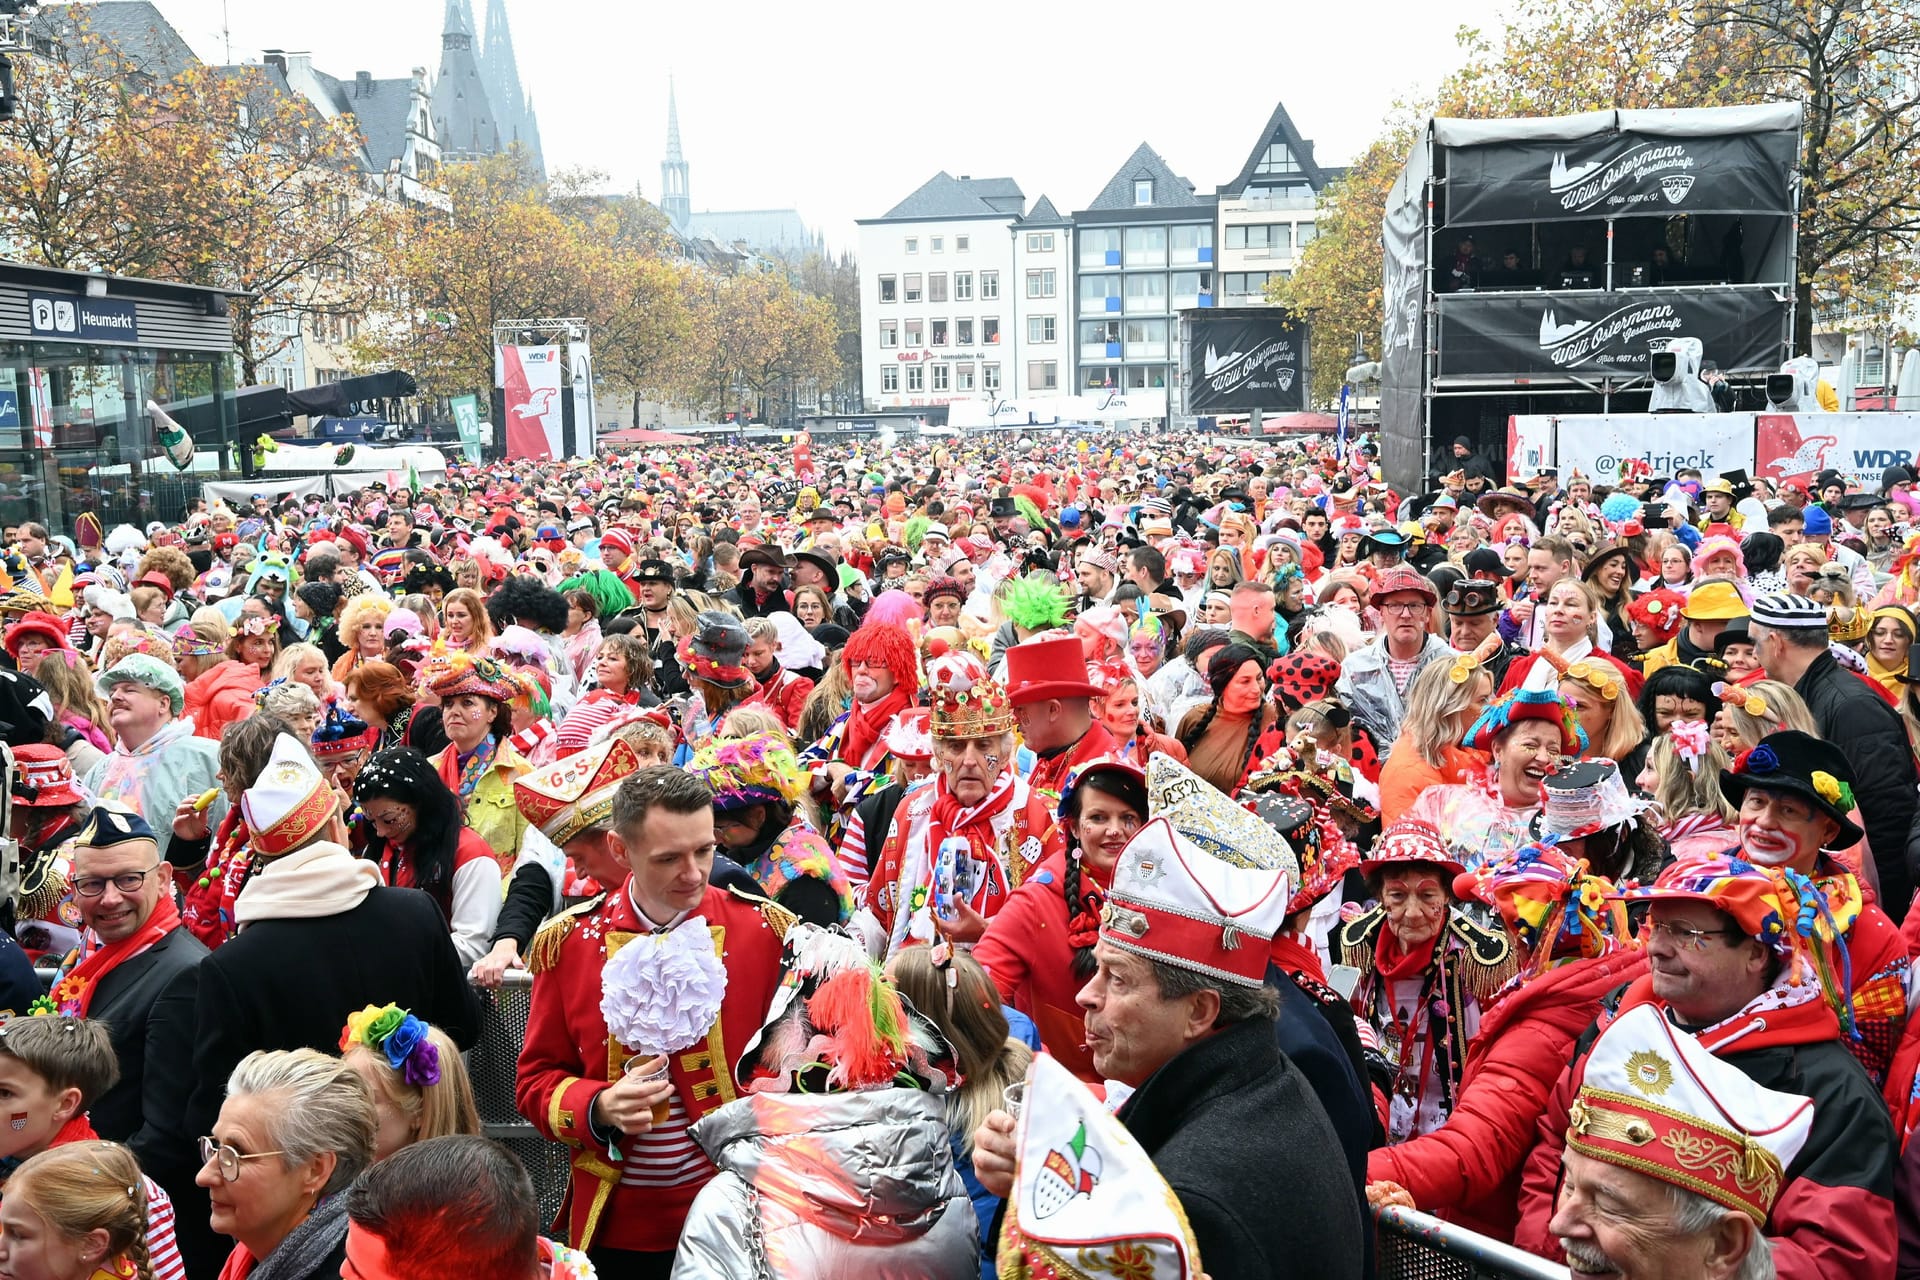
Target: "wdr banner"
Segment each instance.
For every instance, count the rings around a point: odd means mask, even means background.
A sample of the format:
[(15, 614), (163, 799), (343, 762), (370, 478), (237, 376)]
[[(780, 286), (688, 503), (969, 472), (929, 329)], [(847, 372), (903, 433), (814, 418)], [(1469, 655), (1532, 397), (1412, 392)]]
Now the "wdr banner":
[(561, 349), (557, 345), (529, 346), (502, 345), (499, 349), (499, 368), (505, 415), (506, 454), (509, 459), (525, 458), (548, 460), (563, 456), (562, 431), (563, 418)]

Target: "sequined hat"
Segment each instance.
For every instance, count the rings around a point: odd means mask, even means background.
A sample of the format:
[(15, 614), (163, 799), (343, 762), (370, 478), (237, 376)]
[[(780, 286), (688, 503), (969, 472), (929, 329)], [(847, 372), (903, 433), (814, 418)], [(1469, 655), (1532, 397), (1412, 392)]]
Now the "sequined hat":
[(978, 657), (966, 650), (947, 650), (930, 655), (926, 665), (930, 734), (936, 741), (987, 737), (1011, 732), (1014, 726), (1012, 706), (1004, 689), (995, 681)]
[(1170, 757), (1155, 754), (1148, 765), (1149, 819), (1121, 853), (1100, 927), (1100, 940), (1137, 955), (1239, 985), (1257, 987), (1264, 982), (1270, 941), (1283, 922), (1300, 871), (1293, 850), (1275, 830)]
[(618, 785), (641, 766), (637, 752), (628, 740), (615, 736), (552, 764), (523, 775), (514, 782), (514, 800), (522, 815), (556, 846), (561, 846), (593, 826), (609, 822)]
[(267, 766), (242, 796), (241, 807), (249, 829), (251, 846), (258, 855), (272, 857), (297, 849), (320, 837), (337, 811), (335, 795), (305, 747), (289, 734), (277, 735)]
[(1567, 1146), (1578, 1154), (1651, 1177), (1748, 1215), (1758, 1227), (1764, 1225), (1785, 1180), (1785, 1172), (1809, 1138), (1815, 1116), (1812, 1098), (1765, 1088), (1739, 1067), (1717, 1057), (1692, 1036), (1672, 1026), (1655, 1005), (1642, 1003), (1614, 1020), (1596, 1041), (1584, 1064), (1580, 1089), (1568, 1112)]

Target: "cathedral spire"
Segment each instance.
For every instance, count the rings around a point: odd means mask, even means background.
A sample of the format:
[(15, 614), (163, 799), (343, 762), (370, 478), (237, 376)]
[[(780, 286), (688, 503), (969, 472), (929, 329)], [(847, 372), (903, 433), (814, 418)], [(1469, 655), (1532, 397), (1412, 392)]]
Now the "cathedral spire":
[(665, 158), (662, 164), (662, 181), (660, 207), (676, 229), (684, 229), (690, 218), (689, 167), (682, 149), (677, 114), (677, 105), (672, 80), (670, 76), (668, 128)]

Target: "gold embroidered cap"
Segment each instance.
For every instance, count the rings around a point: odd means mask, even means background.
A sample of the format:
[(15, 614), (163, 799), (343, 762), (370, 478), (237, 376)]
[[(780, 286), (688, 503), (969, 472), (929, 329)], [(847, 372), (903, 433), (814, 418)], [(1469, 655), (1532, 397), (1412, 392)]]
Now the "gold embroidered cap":
[(1815, 1104), (1807, 1097), (1763, 1088), (1738, 1068), (1715, 1057), (1692, 1036), (1673, 1027), (1654, 1005), (1643, 1003), (1615, 1020), (1596, 1042), (1586, 1062), (1581, 1088), (1569, 1112), (1567, 1146), (1583, 1155), (1646, 1175), (1705, 1197), (1764, 1224), (1784, 1182), (1784, 1172), (1810, 1136)]

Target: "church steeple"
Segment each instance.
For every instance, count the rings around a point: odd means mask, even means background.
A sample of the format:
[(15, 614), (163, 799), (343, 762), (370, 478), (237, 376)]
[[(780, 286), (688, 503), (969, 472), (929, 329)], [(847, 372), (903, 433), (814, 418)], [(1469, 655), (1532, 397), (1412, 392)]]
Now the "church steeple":
[(670, 76), (668, 130), (665, 157), (661, 166), (662, 180), (660, 207), (676, 229), (684, 229), (690, 218), (689, 166), (683, 154), (677, 117), (677, 109), (672, 80)]
[(479, 63), (489, 99), (499, 125), (503, 145), (517, 144), (525, 150), (535, 172), (543, 176), (545, 172), (537, 121), (529, 94), (523, 90), (504, 0), (488, 0), (484, 36)]

